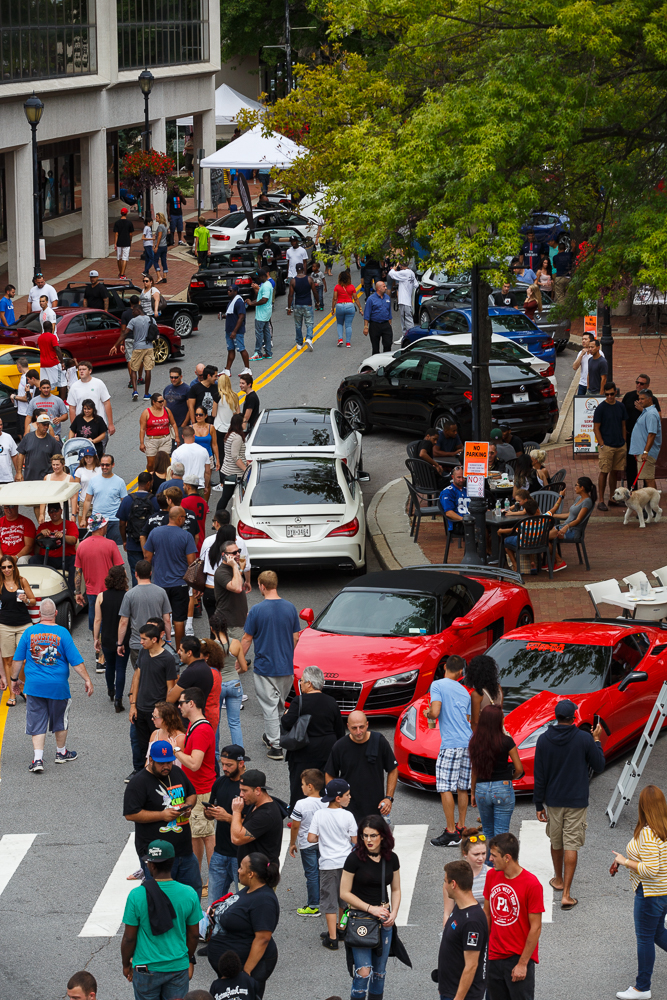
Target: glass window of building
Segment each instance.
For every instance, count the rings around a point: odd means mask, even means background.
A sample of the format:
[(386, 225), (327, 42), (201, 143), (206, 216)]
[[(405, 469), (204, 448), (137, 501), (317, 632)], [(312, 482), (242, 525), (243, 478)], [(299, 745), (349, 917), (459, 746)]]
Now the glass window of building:
[(209, 57), (208, 0), (117, 0), (118, 54), (118, 70), (171, 65), (207, 61)]
[(35, 3), (22, 0), (3, 0), (0, 27), (0, 82), (38, 79), (95, 73), (97, 69), (95, 0), (41, 0)]

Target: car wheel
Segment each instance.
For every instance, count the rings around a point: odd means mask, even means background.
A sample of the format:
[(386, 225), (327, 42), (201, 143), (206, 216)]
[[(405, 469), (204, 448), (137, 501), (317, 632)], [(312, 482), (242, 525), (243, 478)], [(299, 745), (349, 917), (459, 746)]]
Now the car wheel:
[(170, 354), (170, 345), (168, 340), (163, 335), (159, 335), (153, 343), (154, 355), (156, 365), (164, 364), (169, 358)]
[(522, 610), (519, 616), (515, 627), (517, 628), (532, 624), (534, 621), (534, 615), (533, 611), (530, 607), (526, 606)]
[(456, 421), (450, 416), (446, 414), (440, 414), (434, 421), (433, 426), (439, 430), (443, 430), (445, 425)]
[(557, 354), (561, 354), (565, 349), (569, 341), (555, 341), (555, 349)]
[(342, 413), (348, 422), (354, 430), (359, 430), (362, 434), (369, 433), (372, 429), (372, 423), (369, 422), (365, 405), (361, 399), (355, 395), (347, 397), (342, 405)]
[(69, 601), (65, 601), (57, 608), (56, 624), (71, 632), (73, 624), (73, 615), (72, 606)]
[(185, 339), (191, 336), (193, 329), (193, 321), (191, 315), (185, 312), (178, 312), (173, 318), (173, 326), (175, 333), (183, 339)]
[(420, 327), (424, 328), (428, 328), (430, 323), (430, 315), (426, 310), (422, 309), (419, 317)]

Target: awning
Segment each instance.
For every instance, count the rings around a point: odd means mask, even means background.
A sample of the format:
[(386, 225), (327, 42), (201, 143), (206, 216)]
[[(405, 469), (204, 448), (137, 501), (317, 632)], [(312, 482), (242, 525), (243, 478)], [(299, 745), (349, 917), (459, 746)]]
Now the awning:
[(278, 133), (274, 133), (267, 137), (263, 136), (263, 125), (257, 125), (230, 143), (201, 161), (201, 166), (214, 169), (260, 169), (264, 167), (276, 167), (284, 169), (290, 166), (297, 157), (306, 153), (305, 148), (298, 145), (290, 139)]
[[(226, 84), (222, 84), (215, 92), (215, 117), (216, 125), (232, 124), (236, 122), (238, 114), (241, 110), (254, 110), (263, 111), (264, 107), (258, 102), (249, 98), (233, 89)], [(176, 120), (178, 126), (193, 126), (193, 116), (186, 116)]]
[(34, 506), (51, 503), (62, 503), (77, 494), (81, 488), (79, 483), (42, 481), (24, 481), (9, 483), (0, 488), (0, 505)]

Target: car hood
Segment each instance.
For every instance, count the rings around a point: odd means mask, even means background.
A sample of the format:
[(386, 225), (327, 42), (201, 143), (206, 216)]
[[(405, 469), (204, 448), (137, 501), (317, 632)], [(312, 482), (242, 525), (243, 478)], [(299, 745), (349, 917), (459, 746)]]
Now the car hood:
[[(555, 719), (555, 710), (557, 703), (564, 699), (564, 695), (548, 691), (541, 691), (509, 712), (505, 717), (505, 725), (507, 730), (513, 737), (518, 745), (537, 729)], [(593, 714), (598, 710), (602, 700), (603, 692), (597, 691), (579, 695), (568, 693), (567, 697), (579, 707), (575, 716), (575, 725), (568, 730), (560, 729), (557, 734), (555, 729), (549, 729), (550, 738), (566, 742), (573, 737), (567, 735), (574, 730), (580, 721), (592, 721)]]
[(302, 632), (294, 654), (295, 672), (298, 678), (306, 666), (315, 663), (323, 670), (326, 678), (353, 681), (373, 682), (377, 679), (431, 664), (441, 653), (439, 636), (420, 636), (400, 637), (343, 635), (319, 631), (309, 627)]

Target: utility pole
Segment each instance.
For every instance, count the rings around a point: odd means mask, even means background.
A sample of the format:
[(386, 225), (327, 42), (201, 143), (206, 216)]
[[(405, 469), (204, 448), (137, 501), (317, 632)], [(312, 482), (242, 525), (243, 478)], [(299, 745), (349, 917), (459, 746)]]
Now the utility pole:
[(286, 62), (286, 77), (287, 95), (291, 94), (292, 88), (292, 71), (291, 48), (291, 32), (290, 21), (289, 0), (285, 0), (285, 40)]

